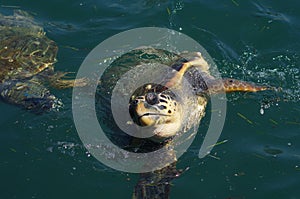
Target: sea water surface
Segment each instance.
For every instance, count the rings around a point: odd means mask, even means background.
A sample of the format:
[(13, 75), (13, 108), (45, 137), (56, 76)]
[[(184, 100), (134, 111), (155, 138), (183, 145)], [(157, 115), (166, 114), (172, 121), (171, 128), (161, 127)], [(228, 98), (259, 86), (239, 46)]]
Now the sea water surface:
[[(251, 94), (228, 94), (227, 115), (225, 125), (218, 144), (209, 156), (199, 160), (198, 152), (209, 122), (209, 112), (203, 120), (197, 136), (189, 150), (179, 159), (178, 168), (190, 168), (172, 184), (171, 199), (190, 198), (245, 199), (295, 199), (300, 197), (300, 57), (300, 2), (295, 0), (279, 1), (257, 0), (246, 1), (238, 0), (188, 0), (184, 1), (150, 0), (133, 1), (125, 0), (85, 0), (70, 0), (34, 1), (1, 0), (0, 5), (0, 14), (11, 14), (14, 9), (20, 9), (31, 13), (37, 22), (43, 26), (49, 38), (53, 39), (59, 46), (57, 70), (76, 72), (87, 55), (94, 47), (109, 37), (126, 30), (142, 27), (164, 27), (179, 31), (191, 37), (200, 43), (214, 59), (223, 77), (231, 77), (282, 88), (282, 92), (270, 92)], [(64, 107), (58, 112), (37, 115), (8, 104), (0, 103), (0, 181), (0, 198), (6, 199), (19, 198), (23, 199), (36, 198), (47, 199), (58, 198), (131, 198), (134, 185), (139, 175), (115, 171), (100, 163), (85, 149), (78, 136), (72, 118), (71, 101), (72, 89), (63, 91), (55, 90), (51, 91), (64, 102)]]

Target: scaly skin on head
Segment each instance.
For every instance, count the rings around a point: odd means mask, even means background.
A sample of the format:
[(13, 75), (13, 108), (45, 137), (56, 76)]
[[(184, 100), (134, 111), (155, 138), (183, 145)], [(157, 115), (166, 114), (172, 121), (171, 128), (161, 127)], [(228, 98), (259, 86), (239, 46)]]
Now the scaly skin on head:
[[(134, 122), (141, 126), (150, 126), (154, 127), (154, 134), (156, 135), (149, 139), (160, 142), (167, 138), (174, 136), (179, 130), (181, 126), (181, 106), (179, 102), (175, 99), (170, 90), (163, 90), (166, 88), (161, 87), (162, 90), (157, 90), (154, 93), (153, 87), (155, 90), (155, 85), (149, 84), (145, 86), (145, 94), (132, 98), (130, 103), (129, 110)], [(151, 89), (149, 91), (147, 87)]]

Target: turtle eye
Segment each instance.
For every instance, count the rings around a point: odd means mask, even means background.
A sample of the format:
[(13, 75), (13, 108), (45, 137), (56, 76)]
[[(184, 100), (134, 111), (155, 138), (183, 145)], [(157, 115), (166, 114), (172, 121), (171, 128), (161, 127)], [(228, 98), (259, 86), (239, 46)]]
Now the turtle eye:
[(158, 99), (157, 94), (150, 92), (152, 93), (147, 93), (146, 98), (147, 103), (151, 105), (157, 104), (158, 103)]

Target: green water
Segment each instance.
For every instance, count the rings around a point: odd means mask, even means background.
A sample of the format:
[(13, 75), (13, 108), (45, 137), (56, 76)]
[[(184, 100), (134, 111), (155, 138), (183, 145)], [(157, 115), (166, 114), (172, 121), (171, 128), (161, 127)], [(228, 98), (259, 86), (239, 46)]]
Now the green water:
[[(227, 77), (233, 77), (283, 88), (284, 93), (229, 94), (226, 121), (220, 140), (226, 142), (215, 147), (211, 155), (199, 160), (197, 156), (203, 137), (202, 133), (208, 126), (208, 116), (203, 121), (198, 135), (185, 155), (180, 158), (178, 168), (191, 168), (173, 183), (171, 198), (206, 198), (228, 199), (259, 198), (286, 199), (300, 198), (300, 94), (299, 90), (300, 86), (300, 2), (295, 0), (283, 1), (263, 1), (219, 0), (209, 1), (199, 0), (179, 1), (153, 0), (132, 2), (128, 0), (110, 1), (78, 1), (74, 0), (54, 1), (27, 1), (1, 0), (0, 5), (0, 13), (10, 14), (15, 7), (32, 13), (37, 21), (45, 27), (48, 37), (56, 41), (59, 47), (57, 69), (65, 71), (76, 71), (85, 57), (94, 47), (107, 38), (122, 31), (138, 27), (151, 26), (171, 28), (182, 32), (193, 38), (203, 45), (214, 59), (223, 75)], [(60, 112), (41, 115), (35, 115), (17, 107), (1, 103), (0, 132), (0, 199), (19, 198), (23, 199), (32, 198), (130, 198), (138, 175), (115, 171), (103, 165), (91, 156), (82, 145), (73, 124), (71, 108), (71, 90), (63, 91), (52, 90), (56, 95), (64, 101), (65, 106)], [(259, 113), (262, 106), (264, 113)]]

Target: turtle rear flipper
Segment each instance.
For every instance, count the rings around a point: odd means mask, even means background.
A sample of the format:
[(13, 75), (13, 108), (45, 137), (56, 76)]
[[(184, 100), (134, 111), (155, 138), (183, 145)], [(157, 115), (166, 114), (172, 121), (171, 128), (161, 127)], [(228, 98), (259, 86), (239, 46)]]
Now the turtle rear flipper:
[(176, 163), (173, 163), (163, 168), (162, 169), (151, 172), (139, 174), (141, 175), (139, 181), (135, 187), (134, 192), (132, 199), (169, 199), (170, 195), (171, 184), (173, 180), (174, 179), (179, 177), (185, 170), (180, 170), (176, 169)]
[(4, 82), (0, 86), (0, 96), (2, 100), (11, 104), (19, 105), (26, 109), (32, 110), (37, 113), (42, 111), (56, 109), (62, 106), (62, 104), (55, 96), (51, 94), (49, 90), (40, 83), (35, 80), (33, 81), (25, 79), (26, 80), (13, 80)]

